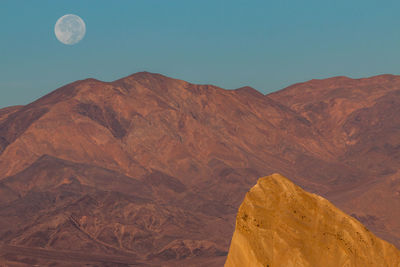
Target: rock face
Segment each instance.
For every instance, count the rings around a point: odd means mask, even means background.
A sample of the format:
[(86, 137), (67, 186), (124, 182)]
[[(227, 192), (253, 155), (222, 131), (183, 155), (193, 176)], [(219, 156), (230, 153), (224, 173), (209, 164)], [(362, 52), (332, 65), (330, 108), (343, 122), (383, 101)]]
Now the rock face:
[(41, 250), (27, 251), (20, 246), (46, 250), (47, 259), (62, 261), (53, 250), (91, 254), (93, 259), (99, 259), (98, 255), (127, 255), (136, 262), (171, 264), (184, 261), (187, 266), (201, 265), (220, 266), (225, 260), (234, 228), (235, 214), (245, 194), (260, 176), (275, 172), (282, 173), (308, 191), (322, 195), (359, 220), (380, 237), (400, 246), (400, 141), (399, 137), (400, 77), (388, 75), (356, 80), (340, 77), (297, 84), (270, 95), (264, 95), (249, 87), (227, 90), (211, 85), (198, 85), (152, 73), (142, 72), (111, 82), (88, 79), (66, 85), (28, 105), (0, 109), (0, 242), (20, 253), (0, 252), (0, 261), (24, 260), (30, 264), (46, 265), (31, 255), (41, 255)]
[(259, 179), (257, 183), (247, 194), (239, 209), (236, 220), (236, 225), (225, 267), (266, 266), (324, 266), (328, 267), (351, 266), (400, 266), (400, 251), (390, 244), (378, 238), (355, 219), (341, 211), (327, 200), (317, 195), (306, 192), (278, 173)]

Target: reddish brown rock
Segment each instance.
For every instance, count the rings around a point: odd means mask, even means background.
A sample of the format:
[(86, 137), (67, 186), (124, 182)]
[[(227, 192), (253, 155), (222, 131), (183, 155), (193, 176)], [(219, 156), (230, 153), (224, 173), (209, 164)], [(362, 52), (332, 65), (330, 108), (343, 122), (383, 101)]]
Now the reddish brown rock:
[(324, 195), (347, 213), (352, 214), (378, 235), (400, 247), (400, 179), (400, 77), (392, 75), (381, 75), (375, 77), (360, 79), (352, 79), (344, 77), (340, 77), (323, 80), (317, 80), (295, 85), (269, 95), (273, 99), (294, 110), (309, 120), (323, 137), (323, 142), (336, 161), (344, 164), (349, 168), (360, 171), (364, 175), (355, 175), (345, 174), (330, 181), (331, 190)]
[[(166, 261), (165, 255), (176, 255), (176, 259), (169, 258), (167, 262), (213, 262), (217, 265), (223, 262), (234, 228), (235, 213), (248, 189), (262, 176), (275, 172), (283, 173), (307, 190), (324, 195), (338, 206), (360, 218), (379, 235), (397, 244), (400, 231), (396, 222), (396, 207), (400, 201), (396, 193), (398, 175), (394, 172), (399, 166), (396, 133), (399, 123), (396, 117), (387, 117), (397, 109), (396, 88), (400, 88), (398, 76), (385, 76), (362, 80), (338, 78), (299, 84), (266, 97), (250, 87), (233, 90), (226, 90), (210, 85), (197, 85), (155, 74), (143, 72), (110, 83), (89, 79), (75, 82), (59, 89), (28, 105), (0, 110), (0, 241), (15, 246), (27, 245), (52, 250), (75, 250), (113, 255), (130, 255), (138, 261), (155, 262)], [(376, 197), (378, 187), (383, 197), (368, 209), (366, 203)], [(377, 130), (376, 119), (386, 130)], [(368, 161), (371, 155), (375, 155), (375, 160)], [(363, 119), (374, 117), (374, 122)], [(388, 200), (393, 204), (383, 206)], [(303, 96), (304, 90), (311, 91)]]

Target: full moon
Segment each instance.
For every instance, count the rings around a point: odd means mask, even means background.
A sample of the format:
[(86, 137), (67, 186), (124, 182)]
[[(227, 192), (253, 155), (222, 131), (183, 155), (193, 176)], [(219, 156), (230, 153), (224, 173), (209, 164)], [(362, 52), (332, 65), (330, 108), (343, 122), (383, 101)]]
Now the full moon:
[(82, 40), (85, 35), (86, 31), (86, 27), (85, 23), (79, 16), (71, 14), (67, 14), (59, 18), (56, 23), (54, 31), (56, 36), (58, 40), (64, 44), (69, 45), (73, 45), (77, 43)]

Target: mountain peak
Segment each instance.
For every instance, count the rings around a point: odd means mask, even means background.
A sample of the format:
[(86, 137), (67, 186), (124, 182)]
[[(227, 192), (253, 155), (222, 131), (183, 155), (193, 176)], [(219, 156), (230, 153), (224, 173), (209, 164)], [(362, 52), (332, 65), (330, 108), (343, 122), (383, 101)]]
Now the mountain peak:
[(391, 82), (400, 80), (400, 76), (396, 75), (388, 74), (382, 74), (364, 78), (353, 78), (346, 76), (337, 76), (328, 78), (318, 79), (311, 79), (311, 80), (294, 84), (282, 90), (285, 90), (291, 88), (301, 87), (306, 86), (326, 86), (330, 87), (335, 86), (350, 85), (352, 86), (358, 84), (360, 85), (378, 83)]
[(245, 86), (237, 89), (235, 89), (236, 92), (240, 94), (244, 94), (253, 96), (264, 97), (264, 95), (262, 93), (255, 89), (249, 86)]
[(146, 80), (151, 81), (157, 81), (155, 80), (162, 81), (181, 81), (181, 80), (169, 77), (159, 73), (155, 73), (146, 71), (140, 71), (142, 72), (137, 72), (122, 78), (116, 80), (111, 83), (117, 83), (123, 81), (125, 82), (134, 80), (138, 81), (142, 81)]

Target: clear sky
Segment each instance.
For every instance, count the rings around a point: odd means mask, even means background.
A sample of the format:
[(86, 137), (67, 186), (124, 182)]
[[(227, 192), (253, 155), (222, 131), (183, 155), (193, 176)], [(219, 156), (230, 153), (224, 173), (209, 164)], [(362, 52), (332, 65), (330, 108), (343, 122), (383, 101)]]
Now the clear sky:
[[(249, 85), (264, 93), (275, 91), (294, 83), (316, 78), (324, 78), (341, 75), (357, 78), (385, 73), (400, 74), (400, 1), (368, 0), (194, 0), (0, 0), (0, 107), (27, 103), (69, 82), (90, 77), (106, 81), (110, 81), (144, 70), (158, 73), (196, 83), (210, 83), (229, 89)], [(54, 34), (54, 26), (58, 18), (70, 13), (80, 16), (86, 22), (87, 32), (85, 38), (73, 47), (59, 43)]]

